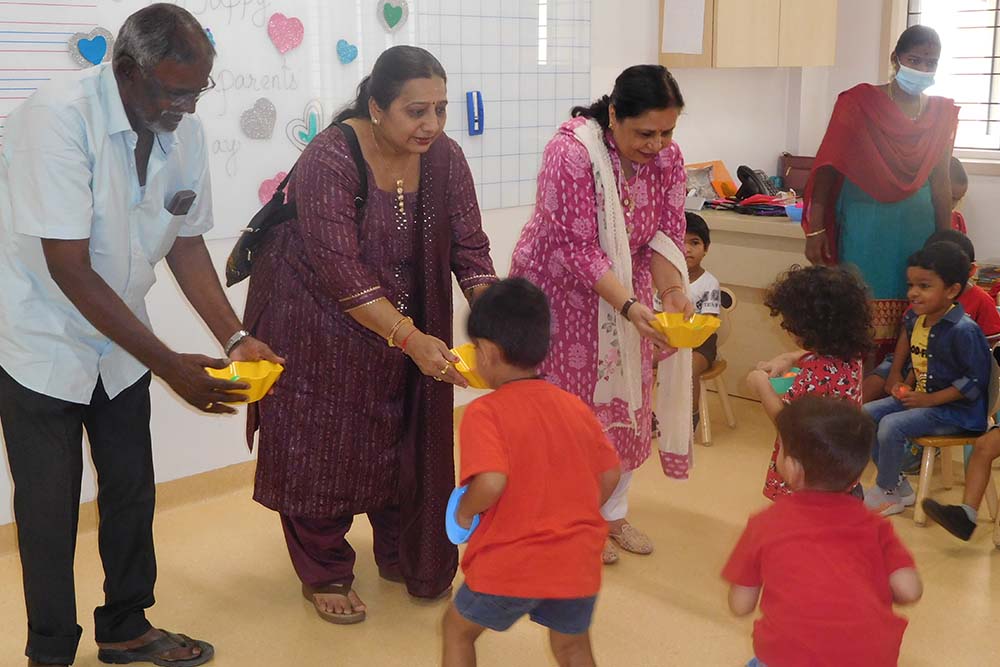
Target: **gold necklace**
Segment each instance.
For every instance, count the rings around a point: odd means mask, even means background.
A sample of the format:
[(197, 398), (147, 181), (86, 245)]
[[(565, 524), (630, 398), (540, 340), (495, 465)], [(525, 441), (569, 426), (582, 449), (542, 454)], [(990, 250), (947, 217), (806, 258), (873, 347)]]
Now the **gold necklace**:
[[(405, 214), (404, 203), (405, 203), (404, 190), (404, 178), (395, 178), (397, 198), (397, 206), (398, 212), (401, 216)], [(389, 170), (374, 130), (374, 125), (371, 125), (372, 136), (384, 170), (389, 173)]]
[[(897, 103), (897, 106), (903, 114), (912, 120), (917, 120), (922, 114), (924, 110), (925, 100), (924, 96), (921, 94), (918, 99), (918, 110), (916, 115), (912, 116), (904, 111)], [(894, 81), (890, 81), (888, 85), (888, 92), (891, 101), (896, 102), (893, 91)]]

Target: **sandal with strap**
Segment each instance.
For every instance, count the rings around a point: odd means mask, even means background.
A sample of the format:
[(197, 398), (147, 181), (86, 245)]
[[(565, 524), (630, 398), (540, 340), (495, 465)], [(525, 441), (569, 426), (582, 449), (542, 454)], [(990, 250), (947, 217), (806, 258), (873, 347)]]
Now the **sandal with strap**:
[(647, 555), (653, 553), (653, 545), (650, 538), (645, 534), (630, 524), (626, 523), (621, 526), (621, 532), (617, 534), (611, 532), (608, 536), (624, 550), (633, 553), (643, 555)]
[[(129, 649), (121, 649), (99, 648), (97, 657), (99, 661), (109, 664), (151, 663), (161, 667), (196, 667), (206, 663), (214, 657), (214, 647), (205, 641), (195, 640), (185, 635), (161, 630), (165, 635), (144, 645)], [(198, 656), (185, 659), (167, 659), (160, 656), (174, 649), (196, 647), (202, 651)]]
[(312, 603), (318, 615), (324, 620), (331, 623), (346, 625), (360, 623), (366, 619), (366, 611), (355, 611), (345, 614), (333, 612), (328, 612), (320, 607), (315, 597), (318, 594), (340, 595), (347, 599), (349, 604), (353, 606), (348, 595), (352, 592), (351, 586), (340, 584), (332, 584), (314, 588), (302, 583), (302, 594), (304, 598)]
[(602, 563), (605, 565), (609, 565), (617, 563), (619, 559), (619, 553), (612, 543), (608, 540), (606, 541), (601, 554)]

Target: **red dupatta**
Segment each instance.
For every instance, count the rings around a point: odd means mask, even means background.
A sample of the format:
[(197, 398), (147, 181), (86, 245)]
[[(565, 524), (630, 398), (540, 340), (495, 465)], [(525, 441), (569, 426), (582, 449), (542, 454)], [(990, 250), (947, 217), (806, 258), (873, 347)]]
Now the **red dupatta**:
[(959, 109), (950, 98), (930, 97), (923, 113), (917, 120), (909, 119), (883, 91), (870, 84), (861, 84), (840, 94), (808, 180), (805, 193), (805, 206), (802, 225), (805, 232), (809, 232), (810, 211), (817, 170), (830, 166), (839, 174), (825, 206), (825, 218), (829, 246), (835, 260), (837, 256), (836, 242), (837, 238), (836, 204), (845, 178), (849, 179), (877, 201), (888, 203), (898, 202), (916, 193), (924, 184), (945, 153), (950, 153), (954, 143)]

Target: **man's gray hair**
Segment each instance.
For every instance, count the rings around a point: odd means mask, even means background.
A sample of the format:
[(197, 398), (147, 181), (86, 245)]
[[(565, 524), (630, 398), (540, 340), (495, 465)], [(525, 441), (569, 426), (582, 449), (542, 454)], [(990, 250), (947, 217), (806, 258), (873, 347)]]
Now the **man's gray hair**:
[(201, 25), (191, 13), (176, 5), (165, 3), (156, 3), (136, 12), (127, 18), (120, 30), (114, 44), (113, 61), (128, 55), (143, 69), (150, 70), (164, 60), (172, 60), (183, 63), (194, 62), (208, 54), (214, 58), (215, 49)]

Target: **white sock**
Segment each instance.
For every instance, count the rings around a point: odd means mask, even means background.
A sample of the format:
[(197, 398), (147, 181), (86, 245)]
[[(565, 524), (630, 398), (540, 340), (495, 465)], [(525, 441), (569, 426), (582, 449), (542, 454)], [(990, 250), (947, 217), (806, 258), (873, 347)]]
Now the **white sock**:
[(961, 504), (960, 507), (962, 507), (971, 522), (976, 523), (977, 521), (977, 510), (966, 504)]

